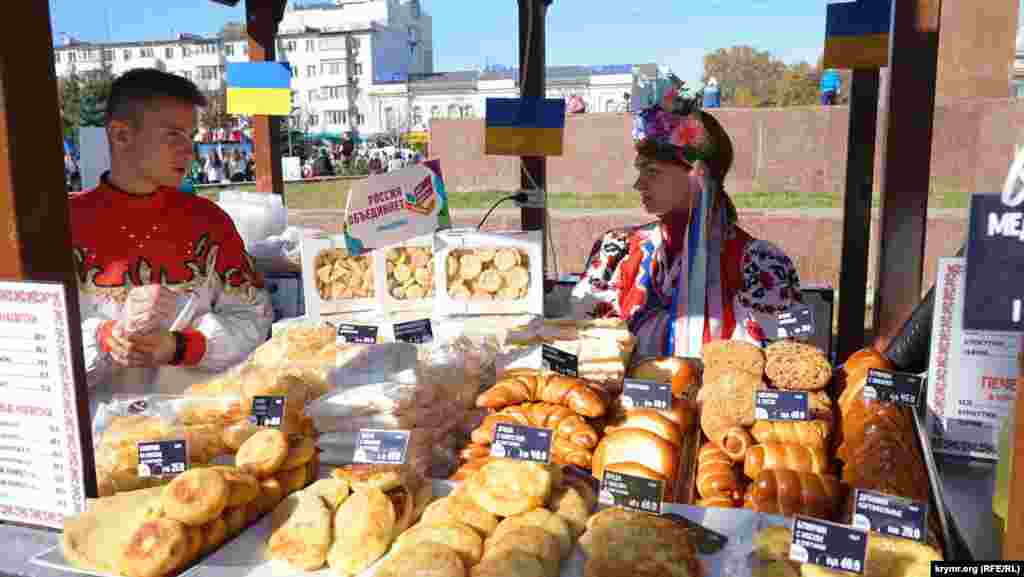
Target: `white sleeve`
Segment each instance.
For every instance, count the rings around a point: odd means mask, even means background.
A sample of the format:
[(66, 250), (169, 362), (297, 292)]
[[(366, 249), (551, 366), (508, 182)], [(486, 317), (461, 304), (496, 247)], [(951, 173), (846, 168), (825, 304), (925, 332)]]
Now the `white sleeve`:
[(257, 347), (268, 339), (273, 319), (273, 311), (269, 294), (265, 289), (246, 283), (239, 287), (226, 287), (218, 275), (214, 274), (215, 289), (211, 312), (200, 316), (192, 323), (192, 327), (205, 337), (206, 351), (196, 367), (209, 371), (220, 372), (244, 361)]

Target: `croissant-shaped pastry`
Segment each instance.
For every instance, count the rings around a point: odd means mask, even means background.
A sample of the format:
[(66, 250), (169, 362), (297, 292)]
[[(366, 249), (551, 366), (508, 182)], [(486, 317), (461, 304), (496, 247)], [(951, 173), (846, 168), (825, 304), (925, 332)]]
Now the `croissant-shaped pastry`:
[(463, 448), (460, 452), (459, 455), (462, 460), (468, 462), (484, 457), (490, 456), (490, 447), (486, 445), (474, 443), (471, 443)]
[(819, 420), (812, 421), (756, 421), (751, 430), (751, 434), (758, 443), (774, 443), (797, 444), (816, 449), (826, 449), (831, 428), (828, 422)]
[(791, 516), (799, 514), (829, 520), (833, 518), (843, 497), (841, 494), (842, 486), (839, 480), (832, 476), (805, 472), (775, 469), (764, 469), (754, 483), (751, 496), (754, 511)]
[(551, 451), (551, 460), (555, 463), (561, 465), (574, 465), (581, 468), (590, 469), (593, 458), (593, 453), (590, 449), (584, 448), (576, 444), (556, 435), (552, 440)]
[(697, 506), (708, 508), (714, 507), (721, 508), (737, 508), (737, 504), (731, 497), (717, 496), (703, 498), (697, 501)]
[(502, 378), (492, 387), (477, 397), (476, 404), (480, 408), (498, 409), (527, 402), (543, 402), (561, 405), (569, 408), (578, 414), (588, 417), (599, 417), (605, 414), (608, 403), (607, 394), (597, 385), (584, 379), (569, 377), (549, 372), (529, 372), (517, 371)]
[(502, 422), (551, 429), (556, 438), (562, 438), (584, 449), (591, 449), (597, 446), (598, 436), (597, 431), (581, 417), (565, 406), (548, 403), (529, 403), (504, 408), (501, 412), (486, 416), (482, 424), (470, 434), (474, 443), (487, 446), (493, 442), (495, 424)]
[(697, 460), (696, 484), (699, 495), (705, 499), (718, 497), (734, 500), (739, 492), (739, 480), (732, 460), (722, 449), (712, 442), (708, 442), (699, 450)]
[(492, 459), (488, 456), (464, 463), (450, 478), (452, 481), (463, 481), (467, 479)]
[(823, 449), (814, 449), (800, 445), (773, 443), (766, 443), (752, 447), (747, 451), (744, 464), (744, 473), (748, 478), (756, 479), (763, 469), (784, 469), (822, 474), (828, 470), (828, 457)]

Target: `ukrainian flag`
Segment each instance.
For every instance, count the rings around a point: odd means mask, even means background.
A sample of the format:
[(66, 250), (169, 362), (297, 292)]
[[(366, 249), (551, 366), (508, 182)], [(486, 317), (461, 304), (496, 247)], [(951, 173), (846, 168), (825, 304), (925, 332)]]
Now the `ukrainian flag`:
[(889, 39), (892, 2), (897, 0), (847, 0), (839, 2), (834, 1), (827, 6), (826, 27), (826, 38), (824, 56), (824, 67), (840, 69), (877, 69), (888, 65)]
[(268, 115), (289, 116), (292, 108), (290, 87), (291, 69), (287, 63), (273, 62), (242, 62), (226, 64), (227, 80), (226, 98), (227, 102), (227, 113), (235, 115)]
[(565, 103), (563, 99), (513, 98), (488, 98), (486, 104), (485, 137), (485, 152), (489, 155), (522, 156), (561, 156), (563, 152), (563, 137), (565, 122)]

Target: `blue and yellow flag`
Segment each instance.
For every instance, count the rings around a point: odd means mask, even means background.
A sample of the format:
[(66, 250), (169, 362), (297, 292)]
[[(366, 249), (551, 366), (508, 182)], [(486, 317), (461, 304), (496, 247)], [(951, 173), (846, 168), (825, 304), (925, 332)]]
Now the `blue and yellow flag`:
[(563, 151), (563, 137), (565, 122), (565, 101), (561, 99), (517, 98), (488, 98), (486, 103), (485, 138), (485, 153), (489, 155), (522, 156), (561, 156)]
[(291, 77), (291, 69), (287, 63), (273, 62), (243, 62), (226, 64), (227, 80), (226, 98), (227, 102), (227, 113), (235, 115), (266, 115), (289, 116), (292, 108), (290, 83)]
[(824, 54), (824, 67), (839, 69), (877, 69), (888, 65), (889, 37), (891, 18), (892, 0), (833, 0), (827, 7), (826, 26), (826, 38)]

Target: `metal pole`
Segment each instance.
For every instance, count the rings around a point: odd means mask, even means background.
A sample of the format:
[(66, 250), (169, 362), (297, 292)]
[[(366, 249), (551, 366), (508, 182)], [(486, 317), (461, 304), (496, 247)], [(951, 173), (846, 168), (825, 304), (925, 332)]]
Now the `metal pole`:
[[(519, 0), (519, 76), (520, 94), (522, 98), (544, 98), (546, 82), (545, 57), (545, 27), (547, 6), (545, 0)], [(521, 175), (521, 187), (525, 189), (536, 187), (546, 191), (546, 157), (523, 156), (521, 160), (521, 165), (525, 173)], [(545, 209), (523, 207), (521, 211), (521, 225), (523, 230), (542, 230), (544, 252), (542, 267), (547, 258), (547, 237), (545, 229)]]

